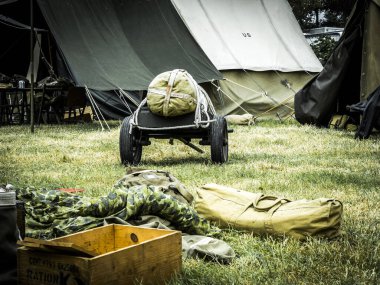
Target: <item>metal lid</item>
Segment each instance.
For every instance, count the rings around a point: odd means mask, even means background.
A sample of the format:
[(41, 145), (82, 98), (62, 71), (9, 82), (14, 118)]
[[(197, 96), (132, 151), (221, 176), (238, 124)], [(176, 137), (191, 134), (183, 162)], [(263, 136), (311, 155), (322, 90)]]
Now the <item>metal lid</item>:
[(0, 207), (3, 206), (12, 206), (16, 205), (16, 193), (14, 192), (0, 192)]

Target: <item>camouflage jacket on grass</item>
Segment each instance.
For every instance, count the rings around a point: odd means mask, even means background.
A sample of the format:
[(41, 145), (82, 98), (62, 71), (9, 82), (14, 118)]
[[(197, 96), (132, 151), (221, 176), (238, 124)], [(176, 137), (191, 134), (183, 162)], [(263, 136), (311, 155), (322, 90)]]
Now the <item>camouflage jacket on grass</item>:
[(154, 186), (140, 185), (130, 187), (126, 187), (120, 183), (114, 187), (112, 191), (106, 196), (95, 198), (70, 194), (56, 190), (38, 189), (30, 187), (17, 190), (18, 199), (25, 202), (26, 220), (26, 236), (43, 239), (49, 239), (85, 230), (103, 225), (106, 218), (117, 217), (126, 221), (142, 215), (155, 215), (167, 220), (177, 229), (189, 234), (208, 235), (215, 233), (217, 229), (212, 228), (208, 222), (199, 216), (193, 208), (189, 205), (181, 202), (169, 195), (163, 193), (159, 187)]

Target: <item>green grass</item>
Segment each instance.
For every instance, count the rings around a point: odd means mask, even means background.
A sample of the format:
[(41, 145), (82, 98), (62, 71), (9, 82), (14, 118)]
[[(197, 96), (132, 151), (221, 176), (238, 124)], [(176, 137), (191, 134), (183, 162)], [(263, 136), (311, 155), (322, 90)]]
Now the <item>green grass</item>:
[[(313, 239), (303, 242), (281, 237), (261, 237), (231, 229), (223, 232), (222, 238), (234, 248), (238, 256), (231, 264), (225, 265), (193, 259), (184, 260), (182, 273), (171, 284), (380, 284), (380, 147), (379, 134), (361, 142), (353, 138), (353, 133), (298, 125), (294, 120), (283, 123), (269, 121), (253, 126), (234, 126), (234, 133), (230, 134), (230, 161), (223, 165), (210, 164), (210, 153), (207, 148), (206, 153), (202, 155), (177, 141), (173, 146), (162, 140), (153, 140), (152, 146), (144, 147), (141, 168), (166, 170), (170, 172), (192, 190), (204, 184), (212, 182), (250, 191), (282, 196), (292, 199), (331, 197), (341, 200), (344, 206), (343, 227), (345, 234), (342, 238), (332, 241)], [(28, 185), (51, 188), (85, 188), (84, 195), (97, 196), (106, 194), (112, 186), (128, 169), (120, 165), (118, 145), (119, 122), (111, 122), (111, 131), (102, 132), (97, 124), (79, 125), (41, 126), (31, 135), (28, 126), (0, 127), (0, 183), (10, 183), (20, 187)]]

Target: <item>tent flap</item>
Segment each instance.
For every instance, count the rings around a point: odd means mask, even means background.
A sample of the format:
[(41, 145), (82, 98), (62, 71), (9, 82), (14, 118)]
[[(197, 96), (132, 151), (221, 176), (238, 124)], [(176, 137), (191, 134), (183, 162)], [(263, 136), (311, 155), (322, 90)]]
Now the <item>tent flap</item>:
[[(314, 124), (326, 127), (333, 113), (338, 113), (342, 114), (347, 113), (347, 106), (365, 100), (368, 96), (380, 82), (379, 64), (380, 60), (378, 49), (379, 43), (378, 31), (380, 27), (379, 23), (369, 25), (366, 38), (372, 38), (373, 42), (363, 39), (364, 24), (366, 20), (367, 4), (372, 1), (357, 1), (345, 28), (344, 32), (332, 54), (326, 63), (323, 70), (318, 75), (296, 94), (295, 99), (295, 115), (297, 120), (301, 123)], [(375, 7), (378, 11), (379, 7), (374, 4), (369, 7)], [(371, 68), (371, 71), (365, 70), (367, 68)]]

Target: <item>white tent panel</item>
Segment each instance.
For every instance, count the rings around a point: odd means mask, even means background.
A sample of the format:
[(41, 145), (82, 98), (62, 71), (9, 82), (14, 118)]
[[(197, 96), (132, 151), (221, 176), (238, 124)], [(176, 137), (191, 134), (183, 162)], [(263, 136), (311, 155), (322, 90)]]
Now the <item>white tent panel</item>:
[(286, 72), (306, 70), (312, 72), (320, 72), (322, 67), (306, 40), (293, 14), (290, 6), (286, 0), (171, 0), (195, 39), (214, 64), (219, 70), (236, 69), (243, 69), (256, 71), (275, 70)]

